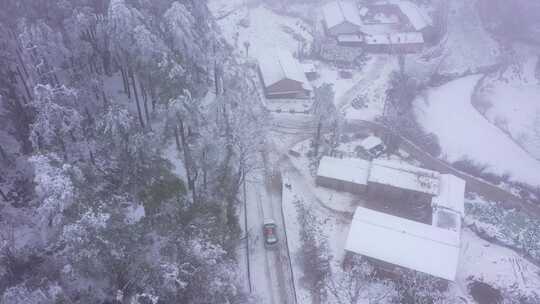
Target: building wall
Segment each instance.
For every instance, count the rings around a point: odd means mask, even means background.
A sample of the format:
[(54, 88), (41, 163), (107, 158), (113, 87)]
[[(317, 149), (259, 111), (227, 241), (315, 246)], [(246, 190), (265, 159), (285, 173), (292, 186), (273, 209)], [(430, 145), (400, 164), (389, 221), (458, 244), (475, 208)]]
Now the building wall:
[(383, 44), (365, 44), (364, 47), (367, 52), (378, 53), (393, 53), (391, 52), (400, 53), (416, 53), (421, 51), (424, 45), (423, 43), (411, 43), (409, 44), (395, 44), (391, 45)]
[(356, 34), (360, 32), (360, 28), (356, 25), (353, 24), (349, 22), (344, 22), (342, 23), (337, 25), (331, 28), (328, 28), (325, 24), (326, 31), (328, 35), (332, 36), (336, 36), (346, 34)]
[(309, 98), (311, 93), (310, 91), (305, 90), (300, 82), (288, 79), (284, 79), (270, 86), (265, 88), (265, 93), (268, 98), (298, 98), (302, 99), (305, 98)]
[(368, 182), (367, 190), (369, 198), (374, 198), (379, 199), (395, 201), (413, 201), (420, 204), (424, 204), (430, 207), (433, 196), (429, 194), (408, 190), (395, 187), (378, 183)]
[(339, 191), (349, 192), (352, 193), (359, 194), (366, 193), (367, 189), (366, 185), (364, 185), (343, 181), (329, 178), (325, 177), (317, 176), (316, 181), (317, 186), (329, 188)]

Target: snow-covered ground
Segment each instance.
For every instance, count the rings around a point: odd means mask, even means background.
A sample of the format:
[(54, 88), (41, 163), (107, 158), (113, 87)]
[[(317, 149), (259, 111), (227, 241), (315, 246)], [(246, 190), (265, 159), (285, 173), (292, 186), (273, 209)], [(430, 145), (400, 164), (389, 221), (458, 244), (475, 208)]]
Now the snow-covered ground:
[(534, 185), (540, 185), (540, 163), (519, 146), (507, 135), (483, 117), (472, 105), (471, 98), (476, 85), (482, 76), (478, 75), (473, 75), (453, 81), (440, 87), (434, 88), (429, 90), (415, 101), (415, 109), (418, 120), (427, 131), (435, 133), (439, 138), (444, 157), (451, 162), (466, 158), (470, 159), (480, 164), (485, 164), (489, 166), (488, 171), (497, 174), (511, 173), (511, 180), (524, 182)]
[(499, 45), (484, 28), (477, 9), (477, 0), (455, 0), (451, 1), (445, 1), (447, 5), (448, 14), (447, 35), (441, 45), (443, 49), (439, 51), (441, 60), (439, 68), (439, 73), (444, 75), (461, 74), (468, 71), (477, 72), (479, 68), (490, 66), (497, 63), (500, 55)]
[[(224, 36), (227, 41), (239, 51), (245, 55), (244, 43), (249, 41), (249, 56), (255, 58), (273, 48), (278, 48), (290, 51), (292, 53), (296, 53), (304, 42), (310, 44), (313, 38), (308, 30), (308, 26), (300, 19), (279, 15), (263, 5), (250, 5), (249, 8), (242, 4), (246, 1), (231, 1), (231, 3), (227, 0), (215, 0), (210, 2), (210, 7), (215, 16), (225, 15), (227, 16), (217, 21), (221, 28)], [(226, 15), (229, 10), (231, 13)]]
[[(339, 98), (336, 102), (339, 108), (347, 119), (372, 120), (378, 116), (382, 115), (386, 98), (386, 94), (391, 74), (399, 69), (396, 58), (386, 55), (372, 55), (360, 73), (360, 78), (353, 87)], [(353, 107), (352, 102), (355, 98), (359, 98), (364, 102), (364, 107)]]
[(482, 81), (479, 91), (473, 103), (478, 110), (490, 121), (502, 130), (512, 136), (514, 140), (534, 157), (540, 160), (540, 81), (537, 76), (539, 64), (538, 49), (525, 46), (517, 45), (511, 60), (514, 60), (504, 71), (491, 74)]
[(318, 63), (316, 66), (317, 72), (319, 73), (320, 77), (311, 83), (316, 87), (322, 85), (323, 83), (327, 83), (332, 84), (335, 95), (334, 101), (337, 102), (352, 88), (358, 83), (362, 76), (361, 72), (352, 71), (352, 79), (345, 79), (339, 76), (339, 69), (328, 64), (324, 63)]
[(490, 243), (481, 239), (468, 229), (464, 229), (462, 233), (461, 255), (461, 259), (457, 274), (457, 285), (462, 290), (466, 291), (466, 287), (470, 283), (472, 279), (482, 281), (491, 285), (497, 288), (509, 290), (514, 288), (520, 290), (521, 293), (526, 294), (540, 290), (540, 278), (538, 275), (539, 268), (521, 257), (512, 250)]

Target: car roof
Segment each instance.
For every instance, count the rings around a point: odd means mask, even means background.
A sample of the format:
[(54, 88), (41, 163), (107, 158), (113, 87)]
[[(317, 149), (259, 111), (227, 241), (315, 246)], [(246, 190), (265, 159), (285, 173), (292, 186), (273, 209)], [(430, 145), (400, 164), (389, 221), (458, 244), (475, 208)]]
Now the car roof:
[(264, 225), (269, 224), (274, 224), (274, 225), (276, 224), (274, 220), (269, 218), (265, 218), (263, 221), (263, 223)]

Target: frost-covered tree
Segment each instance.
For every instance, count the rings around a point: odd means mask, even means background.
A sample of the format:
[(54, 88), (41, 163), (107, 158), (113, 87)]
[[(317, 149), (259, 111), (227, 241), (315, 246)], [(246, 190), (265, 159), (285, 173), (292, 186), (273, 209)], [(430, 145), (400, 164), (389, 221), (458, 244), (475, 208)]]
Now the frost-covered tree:
[[(254, 128), (243, 134), (242, 127), (255, 125), (257, 118), (246, 103), (254, 92), (242, 70), (220, 44), (205, 1), (139, 0), (16, 1), (7, 0), (0, 15), (0, 141), (0, 302), (13, 303), (104, 303), (117, 301), (123, 303), (244, 303), (248, 301), (241, 287), (233, 254), (238, 237), (235, 194), (246, 171), (253, 167)], [(163, 155), (164, 148), (175, 139), (175, 129), (178, 135), (179, 162), (188, 163), (189, 177), (177, 175)], [(221, 85), (215, 102), (206, 98), (213, 81)], [(218, 106), (209, 111), (205, 101)]]

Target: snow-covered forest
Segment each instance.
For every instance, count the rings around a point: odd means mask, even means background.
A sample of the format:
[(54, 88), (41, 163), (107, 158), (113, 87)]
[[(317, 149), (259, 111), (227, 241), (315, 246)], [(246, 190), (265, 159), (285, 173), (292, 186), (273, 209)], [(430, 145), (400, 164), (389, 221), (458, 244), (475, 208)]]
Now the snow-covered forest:
[(243, 179), (253, 166), (251, 156), (258, 143), (254, 135), (264, 122), (252, 100), (252, 84), (243, 77), (243, 67), (236, 63), (229, 47), (220, 38), (204, 1), (143, 0), (21, 1), (2, 1), (0, 16), (0, 303), (137, 303), (164, 303), (245, 303), (246, 297), (239, 279), (234, 251), (241, 237), (236, 209), (236, 197)]

